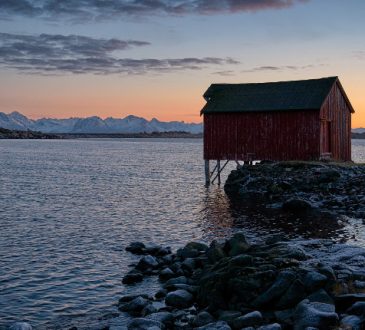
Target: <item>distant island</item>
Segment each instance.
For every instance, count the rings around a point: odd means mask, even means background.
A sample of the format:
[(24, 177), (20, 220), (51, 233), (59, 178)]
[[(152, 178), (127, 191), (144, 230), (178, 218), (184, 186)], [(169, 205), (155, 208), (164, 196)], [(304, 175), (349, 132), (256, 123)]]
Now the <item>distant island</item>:
[(363, 133), (358, 133), (352, 132), (351, 137), (353, 139), (365, 139), (365, 132)]
[(60, 138), (60, 136), (53, 134), (47, 134), (35, 131), (31, 131), (11, 130), (3, 128), (0, 127), (0, 139), (56, 139)]

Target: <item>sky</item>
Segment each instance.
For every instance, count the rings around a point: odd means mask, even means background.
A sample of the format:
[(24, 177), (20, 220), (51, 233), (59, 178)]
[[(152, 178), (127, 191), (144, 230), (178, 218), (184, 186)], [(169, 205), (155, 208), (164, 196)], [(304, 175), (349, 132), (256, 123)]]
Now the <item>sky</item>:
[(202, 122), (199, 113), (205, 102), (202, 95), (211, 83), (241, 83), (307, 79), (334, 76), (338, 76), (356, 112), (352, 119), (352, 127), (365, 127), (365, 1), (360, 0), (116, 0), (0, 0), (0, 112), (18, 111), (33, 119), (45, 117), (56, 118), (97, 116), (121, 118), (131, 114), (149, 119), (154, 118), (169, 121)]

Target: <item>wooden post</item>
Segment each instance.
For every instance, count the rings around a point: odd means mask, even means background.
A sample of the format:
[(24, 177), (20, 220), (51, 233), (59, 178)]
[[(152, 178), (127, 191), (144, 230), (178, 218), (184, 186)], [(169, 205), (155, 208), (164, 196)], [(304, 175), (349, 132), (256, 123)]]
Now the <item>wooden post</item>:
[(221, 183), (221, 175), (220, 177), (221, 171), (220, 160), (217, 160), (217, 165), (218, 181), (218, 185), (222, 184)]
[(208, 187), (210, 184), (210, 173), (209, 164), (209, 160), (205, 160), (205, 182)]

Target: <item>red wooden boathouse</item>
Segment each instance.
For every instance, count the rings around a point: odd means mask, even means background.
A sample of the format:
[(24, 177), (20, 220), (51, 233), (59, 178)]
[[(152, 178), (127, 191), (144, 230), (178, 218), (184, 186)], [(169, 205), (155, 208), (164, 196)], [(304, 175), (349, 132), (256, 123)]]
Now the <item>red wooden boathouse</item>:
[(204, 94), (204, 98), (207, 102), (201, 112), (204, 117), (204, 158), (209, 170), (209, 160), (218, 160), (216, 169), (220, 172), (220, 160), (250, 161), (259, 160), (319, 160), (324, 158), (339, 161), (351, 161), (351, 114), (354, 110), (337, 76), (328, 78), (294, 81), (241, 84), (212, 84)]

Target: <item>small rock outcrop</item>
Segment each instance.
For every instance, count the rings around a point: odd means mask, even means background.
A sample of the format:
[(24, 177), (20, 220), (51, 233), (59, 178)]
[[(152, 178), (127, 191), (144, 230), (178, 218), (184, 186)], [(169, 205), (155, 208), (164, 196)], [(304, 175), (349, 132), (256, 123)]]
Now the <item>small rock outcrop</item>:
[(361, 219), (365, 218), (365, 167), (359, 164), (288, 161), (286, 162), (273, 162), (269, 163), (263, 162), (257, 165), (249, 166), (240, 166), (229, 175), (224, 187), (227, 194), (235, 199), (240, 199), (244, 202), (253, 201), (273, 210), (300, 215), (306, 214), (312, 216), (326, 213), (329, 217), (333, 211), (336, 215), (344, 215)]

